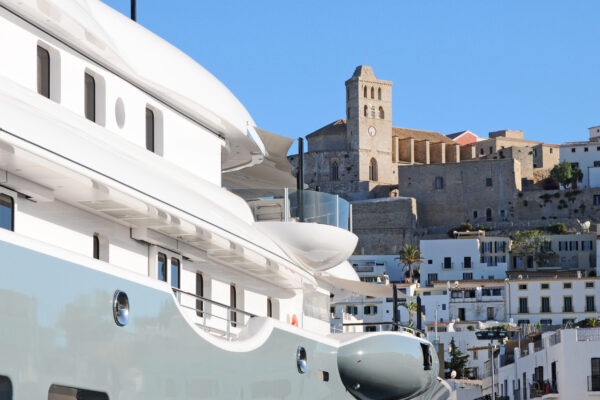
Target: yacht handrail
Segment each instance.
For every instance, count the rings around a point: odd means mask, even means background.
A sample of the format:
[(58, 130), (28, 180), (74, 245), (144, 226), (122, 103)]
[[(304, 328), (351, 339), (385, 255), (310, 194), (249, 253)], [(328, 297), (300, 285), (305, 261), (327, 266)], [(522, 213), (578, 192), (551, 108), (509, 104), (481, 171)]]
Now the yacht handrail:
[[(234, 340), (238, 335), (231, 332), (231, 327), (242, 329), (247, 325), (238, 320), (238, 315), (241, 314), (250, 318), (256, 317), (257, 315), (204, 297), (196, 294), (184, 291), (178, 288), (172, 287), (174, 293), (180, 307), (192, 310), (201, 318), (199, 321), (195, 321), (195, 323), (209, 332), (224, 335), (227, 340)], [(226, 318), (207, 311), (204, 306), (205, 302), (214, 305), (226, 310)], [(225, 321), (226, 325), (226, 330), (207, 325), (207, 317)], [(190, 306), (182, 303), (182, 295), (188, 296), (198, 301), (201, 301), (201, 308)]]
[(392, 328), (396, 328), (396, 330), (408, 333), (420, 338), (426, 338), (427, 336), (426, 332), (415, 328), (403, 325), (391, 321), (387, 322), (364, 322), (342, 323), (342, 333), (344, 327), (349, 326), (381, 326), (379, 327), (388, 326), (392, 326)]

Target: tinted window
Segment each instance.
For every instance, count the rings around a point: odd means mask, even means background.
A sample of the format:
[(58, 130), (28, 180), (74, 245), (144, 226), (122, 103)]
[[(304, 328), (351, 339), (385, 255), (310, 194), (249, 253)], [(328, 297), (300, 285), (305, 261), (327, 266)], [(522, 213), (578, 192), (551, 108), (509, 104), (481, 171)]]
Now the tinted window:
[(0, 227), (4, 229), (14, 230), (14, 202), (13, 198), (7, 195), (0, 194)]

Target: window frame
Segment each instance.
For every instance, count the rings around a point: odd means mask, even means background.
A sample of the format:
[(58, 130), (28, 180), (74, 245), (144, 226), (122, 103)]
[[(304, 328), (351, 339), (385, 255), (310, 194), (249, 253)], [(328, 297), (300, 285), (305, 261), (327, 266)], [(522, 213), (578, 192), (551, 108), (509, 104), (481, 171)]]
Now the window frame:
[[(0, 229), (5, 229), (14, 232), (15, 230), (15, 219), (17, 204), (16, 200), (17, 198), (17, 193), (6, 189), (0, 186), (0, 204), (10, 210), (10, 227), (6, 227), (0, 224)], [(1, 204), (1, 198), (8, 198), (7, 205)]]

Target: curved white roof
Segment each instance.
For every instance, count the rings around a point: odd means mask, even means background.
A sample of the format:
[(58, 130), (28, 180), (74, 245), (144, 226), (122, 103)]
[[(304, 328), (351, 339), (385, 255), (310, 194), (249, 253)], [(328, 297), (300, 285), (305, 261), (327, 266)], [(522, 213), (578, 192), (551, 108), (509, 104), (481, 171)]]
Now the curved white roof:
[(29, 20), (105, 67), (223, 137), (227, 143), (224, 153), (223, 169), (232, 169), (256, 162), (263, 155), (264, 147), (254, 132), (255, 124), (247, 110), (231, 92), (215, 77), (187, 55), (153, 33), (114, 10), (98, 0), (63, 0), (59, 1), (17, 0), (0, 0), (10, 9)]

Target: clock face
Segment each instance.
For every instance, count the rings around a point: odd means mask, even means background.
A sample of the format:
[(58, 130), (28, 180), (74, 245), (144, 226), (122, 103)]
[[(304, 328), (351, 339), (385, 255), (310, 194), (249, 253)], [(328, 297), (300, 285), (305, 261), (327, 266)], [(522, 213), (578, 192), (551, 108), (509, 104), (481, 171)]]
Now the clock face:
[(370, 136), (375, 136), (376, 132), (376, 131), (375, 127), (372, 127), (372, 126), (368, 128), (368, 132)]

